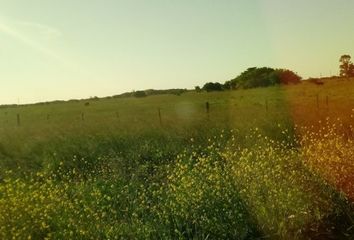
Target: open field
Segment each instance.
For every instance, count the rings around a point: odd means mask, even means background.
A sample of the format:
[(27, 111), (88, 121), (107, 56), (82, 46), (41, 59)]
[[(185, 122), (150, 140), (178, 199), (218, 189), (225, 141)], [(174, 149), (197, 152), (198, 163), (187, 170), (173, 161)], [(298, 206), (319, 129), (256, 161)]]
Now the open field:
[[(331, 239), (334, 235), (340, 239), (354, 238), (354, 128), (354, 79), (326, 79), (323, 85), (305, 82), (300, 85), (205, 93), (190, 92), (180, 95), (160, 95), (141, 98), (116, 98), (0, 108), (0, 239), (26, 239), (30, 236), (34, 239), (252, 239), (264, 237), (272, 239)], [(206, 110), (206, 102), (211, 106)]]

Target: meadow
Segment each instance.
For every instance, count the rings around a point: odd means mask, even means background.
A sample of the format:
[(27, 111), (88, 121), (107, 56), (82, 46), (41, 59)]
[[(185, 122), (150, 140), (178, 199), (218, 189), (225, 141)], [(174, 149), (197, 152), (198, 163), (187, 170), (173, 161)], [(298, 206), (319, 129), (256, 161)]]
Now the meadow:
[(297, 85), (217, 92), (199, 92), (190, 91), (181, 95), (160, 95), (137, 98), (107, 98), (0, 108), (0, 239), (334, 239), (353, 239), (354, 233), (354, 79), (325, 79), (321, 85), (306, 81)]

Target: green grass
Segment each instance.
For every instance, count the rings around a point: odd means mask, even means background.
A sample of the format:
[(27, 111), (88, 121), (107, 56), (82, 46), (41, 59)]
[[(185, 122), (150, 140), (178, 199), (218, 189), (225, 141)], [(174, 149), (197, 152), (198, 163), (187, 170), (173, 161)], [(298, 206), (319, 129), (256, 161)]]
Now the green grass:
[[(169, 135), (172, 137), (188, 139), (193, 137), (207, 138), (204, 132), (216, 132), (221, 129), (239, 128), (245, 130), (253, 126), (258, 126), (264, 129), (268, 134), (272, 134), (272, 129), (278, 123), (291, 126), (292, 121), (289, 117), (287, 104), (282, 88), (269, 88), (244, 91), (239, 91), (216, 93), (198, 93), (190, 92), (181, 96), (169, 95), (152, 96), (145, 98), (106, 99), (97, 101), (90, 101), (90, 106), (84, 106), (85, 101), (31, 106), (23, 106), (12, 108), (0, 108), (0, 154), (4, 157), (11, 155), (12, 160), (19, 158), (25, 158), (38, 149), (37, 145), (45, 146), (62, 138), (82, 138), (98, 136), (108, 137), (113, 136), (155, 134)], [(208, 100), (210, 104), (210, 112), (208, 117), (206, 113), (205, 104)], [(161, 108), (162, 127), (160, 123), (157, 108)], [(20, 125), (18, 128), (16, 117), (20, 113)], [(268, 113), (264, 105), (267, 99), (269, 107)], [(84, 112), (84, 122), (80, 115)]]
[[(353, 81), (329, 80), (322, 87), (307, 82), (296, 86), (277, 87), (223, 92), (201, 93), (190, 92), (180, 95), (160, 95), (143, 98), (118, 98), (0, 108), (0, 194), (0, 238), (14, 238), (24, 239), (31, 235), (35, 239), (219, 239), (253, 239), (264, 237), (275, 239), (295, 239), (337, 236), (344, 239), (353, 233), (353, 207), (349, 199), (318, 171), (307, 163), (307, 149), (317, 149), (303, 144), (302, 137), (309, 137), (314, 146), (322, 142), (312, 138), (311, 132), (322, 126), (319, 120), (340, 118), (344, 127), (350, 127), (354, 106)], [(340, 146), (338, 156), (349, 156), (354, 146), (341, 135), (335, 135)], [(314, 125), (314, 130), (301, 131), (294, 125), (307, 126)], [(210, 102), (210, 110), (208, 115), (205, 108), (205, 102)], [(161, 112), (161, 124), (158, 113), (158, 108)], [(17, 126), (17, 114), (21, 116)], [(325, 103), (328, 95), (330, 104)]]

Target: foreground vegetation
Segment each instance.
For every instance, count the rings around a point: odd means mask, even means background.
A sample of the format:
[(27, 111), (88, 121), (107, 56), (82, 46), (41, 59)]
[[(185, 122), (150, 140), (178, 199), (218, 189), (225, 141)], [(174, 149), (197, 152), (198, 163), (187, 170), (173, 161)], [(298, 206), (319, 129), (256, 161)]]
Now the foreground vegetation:
[[(186, 93), (181, 96), (154, 96), (142, 99), (128, 98), (91, 101), (88, 105), (83, 102), (1, 109), (0, 162), (0, 239), (214, 239), (255, 239), (259, 238), (282, 239), (329, 239), (335, 237), (339, 239), (349, 239), (354, 236), (354, 193), (353, 180), (354, 166), (353, 121), (354, 117), (353, 80), (327, 82), (320, 86), (308, 83), (287, 87), (280, 87), (217, 93)], [(204, 107), (207, 100), (211, 105), (208, 113)], [(15, 118), (20, 114), (20, 122)]]

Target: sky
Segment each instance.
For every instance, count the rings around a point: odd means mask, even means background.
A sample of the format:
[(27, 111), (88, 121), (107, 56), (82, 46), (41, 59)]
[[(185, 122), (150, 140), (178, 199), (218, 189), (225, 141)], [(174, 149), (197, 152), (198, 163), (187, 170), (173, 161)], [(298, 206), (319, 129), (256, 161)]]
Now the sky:
[(25, 103), (83, 98), (94, 96), (109, 96), (128, 91), (144, 89), (193, 88), (206, 82), (224, 82), (235, 77), (247, 68), (264, 66), (290, 69), (305, 78), (334, 75), (338, 74), (339, 57), (343, 54), (351, 54), (354, 58), (354, 0), (212, 0), (55, 0), (0, 0), (0, 104)]

